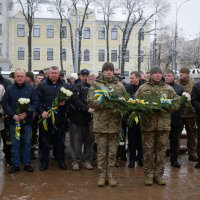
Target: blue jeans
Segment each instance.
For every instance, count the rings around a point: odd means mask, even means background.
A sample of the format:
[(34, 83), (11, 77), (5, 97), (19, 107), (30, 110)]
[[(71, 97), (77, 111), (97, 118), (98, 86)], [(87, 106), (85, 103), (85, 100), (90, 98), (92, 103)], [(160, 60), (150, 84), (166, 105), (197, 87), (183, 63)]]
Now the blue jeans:
[[(23, 156), (23, 160), (24, 166), (30, 165), (31, 149), (31, 125), (24, 125), (24, 123), (21, 127), (21, 137), (23, 144), (22, 142), (23, 152), (22, 150)], [(20, 144), (21, 142), (15, 138), (15, 125), (10, 125), (10, 133), (12, 145), (11, 151), (12, 149), (12, 156), (13, 166), (19, 166), (20, 164)]]

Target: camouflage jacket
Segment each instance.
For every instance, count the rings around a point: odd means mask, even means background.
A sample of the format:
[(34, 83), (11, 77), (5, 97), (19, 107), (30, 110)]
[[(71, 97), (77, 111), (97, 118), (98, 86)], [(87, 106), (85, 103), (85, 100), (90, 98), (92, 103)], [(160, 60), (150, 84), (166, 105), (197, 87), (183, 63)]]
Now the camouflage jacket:
[(95, 90), (100, 89), (111, 88), (119, 94), (121, 93), (122, 95), (125, 91), (124, 85), (117, 81), (117, 79), (113, 77), (111, 80), (107, 81), (103, 76), (99, 76), (90, 88), (89, 90), (88, 97), (88, 102), (91, 108), (93, 108), (95, 110), (93, 114), (93, 132), (104, 133), (119, 133), (121, 128), (122, 116), (120, 113), (113, 113), (112, 110), (109, 110), (100, 106), (95, 102), (93, 100), (93, 94)]
[[(171, 113), (169, 112), (160, 112), (162, 113), (151, 114), (146, 116), (142, 115), (141, 116), (140, 120), (141, 126), (141, 131), (170, 131), (171, 129)], [(155, 94), (161, 97), (163, 95), (161, 94), (166, 94), (168, 99), (173, 99), (178, 96), (177, 95), (172, 87), (164, 82), (165, 81), (159, 81), (161, 82), (157, 83), (150, 79), (150, 80), (141, 86), (139, 88), (136, 93), (136, 97), (138, 98), (142, 98), (142, 95), (145, 94)], [(179, 103), (175, 103), (171, 109), (175, 111), (176, 110), (179, 108)]]
[[(183, 87), (184, 91), (190, 94), (191, 96), (192, 89), (195, 83), (195, 81), (193, 79), (189, 78), (185, 80), (180, 80), (180, 79), (176, 81), (177, 84)], [(195, 109), (191, 104), (187, 104), (186, 102), (184, 109), (183, 107), (181, 114), (181, 117), (185, 118), (186, 117), (195, 117), (196, 113), (195, 115)]]

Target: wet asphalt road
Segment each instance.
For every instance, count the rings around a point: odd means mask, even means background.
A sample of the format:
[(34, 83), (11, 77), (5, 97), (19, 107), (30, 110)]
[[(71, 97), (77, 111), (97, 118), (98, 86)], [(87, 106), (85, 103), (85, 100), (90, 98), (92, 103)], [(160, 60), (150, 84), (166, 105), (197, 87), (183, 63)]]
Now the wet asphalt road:
[(31, 161), (34, 168), (34, 173), (29, 173), (24, 171), (22, 165), (20, 171), (14, 174), (8, 174), (7, 169), (4, 165), (2, 149), (1, 151), (0, 170), (0, 200), (31, 200), (29, 199), (38, 200), (200, 200), (200, 170), (194, 168), (195, 162), (188, 162), (188, 155), (186, 154), (182, 155), (180, 160), (182, 165), (180, 169), (172, 168), (170, 165), (169, 158), (167, 158), (166, 165), (166, 169), (164, 175), (167, 181), (167, 186), (160, 186), (156, 184), (152, 186), (144, 186), (144, 179), (143, 168), (137, 167), (130, 169), (126, 166), (126, 162), (121, 161), (121, 166), (116, 169), (116, 175), (118, 182), (118, 186), (114, 188), (107, 186), (103, 188), (98, 188), (96, 184), (98, 176), (96, 166), (94, 170), (90, 171), (83, 168), (77, 172), (71, 170), (71, 162), (67, 161), (68, 167), (68, 171), (63, 171), (58, 168), (55, 160), (51, 159), (48, 171), (42, 172), (38, 170), (39, 166), (38, 160)]

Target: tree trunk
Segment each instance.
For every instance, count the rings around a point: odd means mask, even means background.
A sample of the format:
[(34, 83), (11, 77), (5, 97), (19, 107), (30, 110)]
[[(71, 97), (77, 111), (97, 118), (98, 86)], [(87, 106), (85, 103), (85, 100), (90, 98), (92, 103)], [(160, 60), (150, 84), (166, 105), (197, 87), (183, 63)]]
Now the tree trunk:
[(60, 63), (61, 71), (63, 71), (63, 52), (62, 45), (63, 47), (62, 42), (63, 44), (62, 37), (62, 19), (61, 17), (60, 30)]
[(81, 61), (82, 56), (83, 58), (81, 48), (82, 35), (82, 31), (83, 30), (79, 31), (79, 46), (78, 55), (79, 53), (78, 58), (78, 73), (80, 71)]
[(29, 25), (29, 29), (28, 42), (28, 71), (30, 71), (31, 73), (32, 69), (32, 27), (33, 26)]
[(139, 32), (138, 41), (138, 71), (140, 74), (141, 70), (141, 32)]
[(106, 28), (106, 41), (107, 55), (107, 62), (111, 61), (110, 60), (110, 56), (109, 47), (109, 25), (107, 25)]

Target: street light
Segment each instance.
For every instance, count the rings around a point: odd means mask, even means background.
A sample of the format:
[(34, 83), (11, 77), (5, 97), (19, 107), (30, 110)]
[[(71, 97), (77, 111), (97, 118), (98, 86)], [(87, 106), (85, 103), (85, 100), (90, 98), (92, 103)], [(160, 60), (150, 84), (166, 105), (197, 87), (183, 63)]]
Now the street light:
[(177, 20), (178, 22), (177, 16), (178, 18), (178, 13), (183, 4), (184, 4), (189, 1), (191, 0), (186, 0), (184, 1), (178, 6), (176, 2), (176, 16), (175, 27), (175, 31), (174, 46), (174, 65), (173, 69), (175, 70), (175, 75), (177, 75), (177, 53), (178, 55), (177, 49), (177, 45), (178, 33), (177, 26), (178, 28), (177, 22), (178, 24)]

